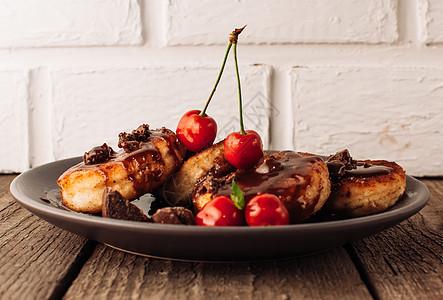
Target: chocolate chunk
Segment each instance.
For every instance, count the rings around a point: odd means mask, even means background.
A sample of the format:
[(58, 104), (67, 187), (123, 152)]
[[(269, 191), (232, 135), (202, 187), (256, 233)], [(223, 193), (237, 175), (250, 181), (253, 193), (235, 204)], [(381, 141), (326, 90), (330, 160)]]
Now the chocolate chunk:
[(105, 143), (101, 146), (98, 146), (93, 148), (89, 151), (84, 154), (83, 158), (84, 164), (89, 165), (96, 164), (105, 162), (110, 159), (110, 158), (114, 153), (113, 149), (110, 147)]
[(150, 136), (151, 136), (151, 132), (149, 129), (149, 125), (145, 124), (142, 124), (136, 129), (129, 133), (124, 132), (119, 134), (119, 139), (118, 146), (123, 149), (127, 152), (131, 152), (141, 148), (142, 144), (147, 142)]
[(352, 158), (348, 150), (346, 149), (343, 150), (338, 152), (333, 155), (331, 155), (327, 158), (326, 162), (335, 161), (339, 161), (348, 166), (352, 168), (355, 168), (356, 164), (356, 161), (352, 159)]
[(231, 165), (225, 158), (217, 157), (214, 161), (212, 168), (207, 172), (216, 178), (220, 178), (230, 173), (234, 172), (237, 169)]
[(191, 211), (183, 207), (166, 207), (160, 209), (152, 216), (152, 220), (156, 223), (169, 224), (176, 224), (191, 225), (195, 224), (195, 217)]
[(192, 193), (192, 199), (197, 198), (203, 194), (216, 192), (220, 187), (227, 184), (232, 182), (236, 168), (232, 166), (228, 161), (224, 161), (215, 160), (214, 165), (208, 172), (208, 173), (199, 178), (194, 186)]
[(114, 191), (110, 188), (105, 188), (103, 193), (102, 216), (109, 218), (125, 220), (140, 221), (147, 222), (151, 221), (137, 206), (133, 204), (119, 193), (118, 191)]
[(230, 185), (232, 181), (235, 177), (235, 173), (230, 173), (225, 176), (220, 178), (216, 177), (213, 173), (209, 172), (197, 181), (192, 192), (192, 199), (198, 198), (202, 195), (208, 193), (216, 193), (219, 189), (221, 187), (229, 184)]
[(348, 170), (357, 169), (357, 161), (352, 158), (348, 150), (344, 149), (344, 150), (340, 151), (335, 154), (328, 157), (326, 161), (330, 175), (331, 179), (336, 179), (340, 177), (345, 175), (347, 169)]

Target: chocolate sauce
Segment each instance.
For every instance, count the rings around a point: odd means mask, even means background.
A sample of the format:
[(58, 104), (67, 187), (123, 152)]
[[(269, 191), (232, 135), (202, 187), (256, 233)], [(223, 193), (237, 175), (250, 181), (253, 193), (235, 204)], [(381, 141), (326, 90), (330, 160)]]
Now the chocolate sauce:
[(346, 170), (355, 169), (357, 165), (357, 163), (351, 156), (348, 150), (344, 148), (344, 150), (338, 152), (333, 155), (330, 155), (326, 160), (327, 165), (330, 175), (331, 179), (339, 178), (344, 175), (345, 175), (346, 171)]
[(45, 192), (45, 197), (39, 198), (42, 200), (58, 208), (69, 211), (74, 211), (64, 205), (63, 202), (61, 193), (60, 188), (55, 188), (57, 189), (48, 190), (50, 191)]
[[(175, 146), (175, 136), (166, 128), (146, 131), (147, 125), (143, 126), (143, 135), (134, 132), (141, 132), (142, 125), (135, 131), (131, 134), (125, 135), (125, 142), (130, 141), (137, 143), (137, 145), (132, 144), (131, 148), (127, 147), (118, 152), (110, 151), (106, 162), (111, 161), (122, 164), (129, 174), (129, 178), (132, 182), (137, 193), (142, 194), (146, 192), (146, 186), (152, 186), (152, 182), (160, 182), (164, 174), (165, 166), (162, 155), (154, 144), (160, 140), (165, 141), (168, 148)], [(66, 174), (76, 170), (95, 168), (106, 172), (102, 164), (86, 164), (82, 162), (69, 169)], [(177, 165), (182, 160), (178, 159), (178, 155), (173, 149), (172, 151), (176, 160)], [(102, 146), (96, 147), (98, 151), (103, 151)], [(142, 138), (138, 139), (139, 135)], [(135, 149), (130, 151), (128, 149)]]
[(159, 150), (154, 144), (159, 140), (163, 140), (171, 147), (170, 135), (166, 129), (163, 128), (159, 130), (150, 130), (149, 139), (146, 141), (140, 143), (139, 149), (131, 152), (127, 152), (116, 158), (115, 162), (121, 161), (126, 169), (127, 169), (130, 177), (134, 185), (134, 189), (143, 194), (146, 185), (150, 182), (158, 182), (161, 180), (164, 173), (165, 163)]
[[(269, 193), (276, 195), (282, 200), (290, 213), (292, 222), (298, 222), (307, 218), (313, 211), (318, 201), (318, 199), (312, 203), (307, 203), (304, 197), (306, 190), (311, 183), (311, 178), (313, 170), (313, 164), (323, 159), (317, 156), (304, 156), (292, 151), (284, 151), (279, 153), (264, 156), (253, 170), (240, 170), (236, 172), (234, 178), (236, 183), (242, 190), (245, 197), (245, 201), (249, 201), (253, 197), (258, 194)], [(218, 191), (216, 195), (222, 195), (229, 196), (232, 192), (231, 184), (224, 184)]]
[(193, 213), (189, 210), (183, 207), (178, 206), (176, 207), (167, 207), (159, 209), (152, 217), (154, 223), (166, 224), (189, 225), (195, 225), (195, 217)]
[(103, 163), (110, 159), (115, 153), (111, 147), (109, 147), (105, 142), (103, 145), (94, 147), (89, 151), (84, 154), (83, 158), (83, 162), (87, 165), (91, 165), (101, 163)]
[[(131, 203), (138, 207), (143, 213), (150, 217), (159, 209), (168, 206), (165, 202), (153, 194), (147, 193), (138, 198), (130, 201)], [(63, 204), (60, 188), (56, 188), (45, 192), (45, 197), (39, 198), (49, 204), (53, 205), (54, 207), (73, 212), (77, 211), (72, 210)]]
[(389, 167), (380, 165), (373, 165), (369, 163), (365, 162), (357, 161), (357, 165), (355, 169), (347, 170), (343, 176), (344, 177), (357, 177), (355, 178), (371, 177), (388, 174), (393, 171), (393, 169)]
[(388, 174), (394, 170), (389, 167), (381, 165), (374, 165), (366, 161), (358, 161), (353, 159), (347, 149), (340, 151), (335, 154), (328, 157), (326, 161), (329, 171), (331, 180), (334, 182), (338, 182), (344, 178), (362, 178), (373, 177)]

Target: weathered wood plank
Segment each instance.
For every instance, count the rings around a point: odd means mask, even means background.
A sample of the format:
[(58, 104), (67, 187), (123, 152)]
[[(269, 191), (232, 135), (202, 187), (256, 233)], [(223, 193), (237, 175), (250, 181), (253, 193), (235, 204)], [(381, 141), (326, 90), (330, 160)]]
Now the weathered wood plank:
[(253, 299), (272, 299), (273, 295), (277, 295), (282, 299), (372, 299), (372, 298), (366, 286), (361, 279), (354, 265), (344, 249), (340, 247), (335, 249), (309, 256), (299, 258), (289, 261), (282, 261), (271, 263), (268, 265), (253, 265), (256, 276), (254, 287), (255, 287)]
[[(0, 299), (48, 299), (64, 293), (63, 286), (68, 275), (73, 272), (73, 267), (78, 259), (87, 240), (64, 231), (36, 217), (18, 205), (8, 191), (0, 197)], [(0, 178), (0, 195), (4, 190), (9, 191), (9, 185), (14, 176), (2, 176)]]
[(371, 286), (379, 299), (443, 299), (443, 234), (442, 230), (443, 186), (443, 180), (423, 180), (430, 191), (430, 200), (426, 207), (419, 213), (391, 229), (353, 244), (356, 254), (361, 262), (363, 270), (367, 277)]
[(7, 175), (4, 174), (0, 175), (0, 197), (1, 197), (8, 193), (10, 184), (12, 181), (16, 176), (17, 175)]
[(103, 245), (98, 245), (93, 254), (67, 292), (64, 299), (136, 299), (140, 298), (147, 299), (162, 299), (165, 293), (164, 289), (168, 280), (168, 274), (170, 274), (173, 268), (172, 262), (146, 258), (124, 253), (107, 247)]
[(107, 299), (112, 297), (118, 299), (241, 299), (372, 299), (369, 293), (344, 249), (340, 248), (314, 255), (287, 260), (271, 262), (237, 263), (199, 263), (166, 261), (135, 256), (117, 251), (101, 245), (96, 248), (94, 253), (84, 267), (66, 294), (64, 299)]

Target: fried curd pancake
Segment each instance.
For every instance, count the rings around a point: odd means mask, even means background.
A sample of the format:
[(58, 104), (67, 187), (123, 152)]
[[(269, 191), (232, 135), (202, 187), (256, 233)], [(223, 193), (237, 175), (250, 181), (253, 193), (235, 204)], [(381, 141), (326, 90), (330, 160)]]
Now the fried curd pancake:
[(343, 217), (355, 217), (373, 214), (386, 210), (397, 202), (404, 193), (406, 185), (406, 178), (405, 171), (397, 163), (384, 160), (354, 160), (346, 149), (331, 156), (327, 159), (327, 163), (330, 173), (332, 185), (331, 194), (325, 205), (324, 210), (335, 215)]
[(330, 184), (328, 168), (321, 157), (305, 153), (297, 153), (293, 151), (284, 151), (276, 153), (268, 154), (264, 155), (254, 168), (240, 170), (220, 178), (215, 177), (209, 173), (198, 181), (193, 192), (193, 203), (196, 211), (202, 210), (203, 206), (216, 196), (221, 195), (230, 196), (232, 192), (232, 180), (234, 180), (244, 193), (245, 201), (249, 201), (253, 197), (258, 194), (269, 193), (276, 195), (281, 199), (288, 210), (291, 223), (298, 223), (303, 221), (322, 208), (330, 193)]
[(221, 177), (236, 170), (232, 165), (230, 165), (225, 156), (223, 140), (201, 152), (197, 153), (186, 160), (182, 165), (179, 170), (170, 177), (161, 188), (160, 193), (163, 198), (171, 205), (181, 205), (185, 206), (190, 204), (193, 189), (198, 180), (209, 173), (217, 177)]
[(132, 200), (150, 191), (161, 184), (182, 164), (186, 151), (184, 147), (178, 143), (174, 132), (165, 128), (150, 130), (148, 125), (142, 125), (130, 133), (120, 133), (118, 146), (123, 149), (116, 153), (106, 144), (94, 148), (85, 154), (82, 162), (70, 168), (61, 175), (57, 182), (61, 189), (63, 204), (72, 210), (89, 213), (97, 213), (102, 211), (102, 196), (106, 187), (119, 192), (125, 199)]

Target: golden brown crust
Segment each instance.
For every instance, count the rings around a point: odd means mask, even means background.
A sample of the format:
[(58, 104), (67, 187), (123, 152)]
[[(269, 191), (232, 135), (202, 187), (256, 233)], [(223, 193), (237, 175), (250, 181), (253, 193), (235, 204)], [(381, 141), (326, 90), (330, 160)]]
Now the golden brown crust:
[(185, 155), (185, 149), (177, 142), (175, 134), (171, 131), (163, 128), (160, 134), (154, 134), (137, 150), (130, 152), (122, 151), (117, 154), (106, 162), (86, 166), (83, 162), (69, 169), (60, 176), (57, 182), (61, 189), (63, 204), (69, 208), (76, 211), (90, 213), (97, 213), (101, 211), (102, 207), (102, 196), (105, 186), (117, 191), (124, 197), (129, 200), (134, 199), (150, 191), (164, 182), (176, 169), (182, 162)]
[(384, 160), (362, 160), (357, 163), (377, 166), (381, 166), (391, 169), (387, 174), (374, 174), (374, 176), (349, 176), (341, 178), (333, 182), (330, 198), (326, 203), (324, 209), (328, 212), (344, 217), (355, 217), (373, 214), (386, 210), (397, 202), (404, 193), (406, 185), (406, 178), (405, 171), (397, 163)]
[(161, 193), (163, 198), (172, 205), (189, 205), (191, 202), (191, 198), (192, 192), (197, 181), (209, 173), (215, 176), (221, 177), (236, 169), (228, 163), (224, 153), (224, 141), (221, 141), (187, 159), (182, 165), (178, 171), (171, 176), (161, 188)]

